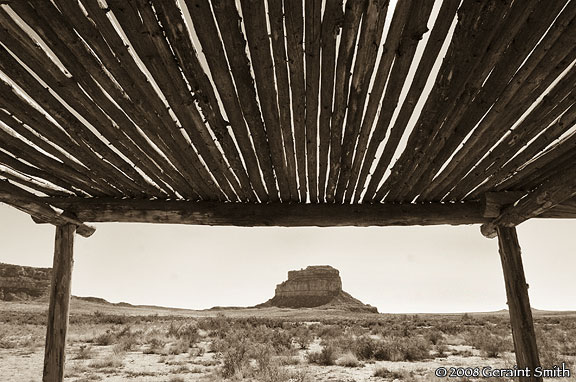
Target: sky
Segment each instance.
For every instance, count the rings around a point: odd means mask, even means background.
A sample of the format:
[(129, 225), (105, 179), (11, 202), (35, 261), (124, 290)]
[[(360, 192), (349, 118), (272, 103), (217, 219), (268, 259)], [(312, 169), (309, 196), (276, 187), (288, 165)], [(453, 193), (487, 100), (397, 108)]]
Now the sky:
[[(76, 236), (72, 295), (102, 297), (109, 301), (198, 309), (220, 306), (253, 306), (273, 297), (275, 285), (286, 279), (288, 271), (312, 265), (331, 265), (340, 271), (344, 291), (386, 313), (465, 312), (492, 311), (506, 308), (505, 288), (496, 239), (486, 239), (480, 234), (479, 226), (385, 227), (288, 228), (272, 227), (255, 228), (109, 223), (101, 223), (91, 238)], [(533, 308), (555, 310), (576, 310), (574, 270), (576, 266), (576, 220), (533, 219), (520, 225), (518, 231), (531, 302)], [(54, 226), (37, 225), (24, 213), (0, 203), (0, 262), (41, 267), (51, 267), (53, 258)]]

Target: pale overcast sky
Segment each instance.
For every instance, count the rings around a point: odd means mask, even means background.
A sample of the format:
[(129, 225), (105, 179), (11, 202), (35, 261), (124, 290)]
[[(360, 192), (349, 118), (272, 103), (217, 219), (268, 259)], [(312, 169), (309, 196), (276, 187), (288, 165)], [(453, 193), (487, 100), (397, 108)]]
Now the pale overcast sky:
[[(200, 309), (216, 306), (252, 306), (273, 297), (275, 285), (286, 279), (287, 271), (313, 265), (328, 264), (340, 270), (344, 290), (366, 303), (377, 306), (380, 312), (440, 312), (491, 311), (506, 308), (505, 290), (496, 239), (486, 239), (479, 233), (479, 226), (393, 227), (353, 228), (251, 228), (109, 223), (97, 225), (97, 232), (89, 239), (77, 236), (72, 291), (73, 295), (102, 297), (110, 301)], [(576, 220), (533, 220), (520, 225), (518, 230), (532, 306), (539, 309), (576, 310), (574, 271), (576, 267)], [(36, 224), (24, 213), (0, 203), (0, 262), (43, 267), (52, 266), (54, 226)]]

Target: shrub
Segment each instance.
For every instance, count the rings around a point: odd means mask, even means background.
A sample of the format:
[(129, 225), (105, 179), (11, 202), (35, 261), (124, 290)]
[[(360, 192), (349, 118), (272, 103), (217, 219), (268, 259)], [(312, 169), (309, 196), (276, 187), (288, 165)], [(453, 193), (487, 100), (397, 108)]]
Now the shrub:
[(317, 352), (309, 352), (307, 355), (307, 359), (309, 363), (311, 363), (326, 366), (334, 365), (336, 358), (336, 348), (332, 345), (326, 345), (321, 351)]
[(426, 333), (425, 337), (432, 345), (436, 345), (442, 342), (444, 338), (442, 332), (436, 329), (432, 330), (427, 333)]
[(146, 341), (148, 345), (148, 348), (144, 350), (144, 354), (161, 354), (163, 351), (164, 347), (167, 343), (162, 339), (158, 337), (149, 337)]
[(122, 337), (119, 341), (115, 346), (117, 348), (122, 351), (129, 351), (133, 350), (136, 345), (138, 345), (138, 341), (135, 336), (134, 336), (128, 335), (130, 336)]
[(425, 359), (429, 358), (430, 348), (429, 343), (424, 340), (420, 338), (410, 338), (405, 342), (404, 353), (404, 360), (411, 361), (416, 361)]
[(545, 331), (540, 328), (536, 328), (535, 333), (538, 346), (540, 363), (543, 367), (550, 368), (554, 365), (560, 365), (566, 358), (561, 355), (562, 351), (560, 349), (564, 344), (565, 342), (563, 337), (564, 333), (557, 333), (561, 330), (555, 331), (549, 330)]
[(190, 357), (199, 357), (203, 355), (205, 351), (204, 350), (203, 348), (196, 347), (194, 348), (190, 348), (188, 353)]
[(178, 339), (183, 339), (188, 340), (191, 346), (197, 342), (199, 338), (198, 327), (197, 323), (195, 321), (183, 324), (177, 328), (172, 327), (172, 322), (167, 334), (174, 337)]
[(404, 374), (400, 372), (395, 371), (391, 371), (388, 369), (384, 367), (380, 367), (376, 369), (375, 370), (373, 376), (376, 377), (384, 378), (392, 380), (397, 379), (402, 379), (404, 378)]
[(281, 365), (297, 365), (301, 363), (301, 361), (299, 357), (293, 356), (280, 356), (279, 355), (278, 360)]
[(311, 342), (313, 341), (314, 337), (311, 330), (308, 327), (304, 326), (299, 326), (296, 330), (294, 334), (294, 341), (299, 345), (300, 349), (307, 349)]
[(93, 338), (92, 342), (96, 344), (97, 345), (104, 346), (111, 345), (117, 342), (117, 335), (109, 329), (106, 332), (99, 335)]
[(231, 344), (223, 353), (223, 362), (221, 370), (221, 373), (224, 378), (230, 378), (237, 375), (242, 375), (244, 370), (249, 366), (248, 344), (244, 339)]
[(353, 348), (356, 355), (359, 359), (366, 360), (373, 359), (378, 344), (377, 340), (370, 337), (364, 336), (356, 338)]
[(446, 353), (449, 349), (448, 346), (442, 343), (435, 346), (435, 347), (437, 354), (438, 357), (446, 357)]
[(75, 359), (89, 359), (93, 358), (94, 354), (94, 352), (90, 346), (84, 345), (80, 345), (80, 346), (74, 358)]
[(487, 357), (493, 358), (497, 358), (500, 354), (506, 350), (506, 344), (505, 340), (501, 337), (496, 335), (490, 335), (481, 343), (480, 350), (482, 350)]
[(271, 344), (275, 351), (279, 353), (287, 350), (292, 347), (292, 339), (288, 332), (282, 331), (278, 329), (274, 329), (271, 333), (270, 338), (266, 342)]
[(358, 359), (355, 355), (350, 352), (348, 352), (336, 360), (336, 365), (348, 367), (356, 367), (360, 366), (360, 363)]
[(429, 342), (419, 337), (410, 337), (406, 338), (394, 337), (387, 337), (377, 343), (376, 349), (374, 351), (374, 358), (377, 360), (402, 361), (416, 361), (429, 358), (430, 348)]
[(494, 327), (490, 329), (483, 327), (478, 329), (479, 330), (470, 331), (465, 335), (465, 339), (468, 344), (481, 351), (484, 356), (495, 358), (504, 352), (513, 349), (513, 346), (510, 337), (505, 328), (498, 328)]
[(317, 335), (319, 338), (326, 339), (332, 339), (342, 335), (344, 332), (343, 328), (338, 325), (323, 325), (318, 328), (318, 332)]
[(170, 344), (169, 348), (168, 349), (168, 354), (172, 355), (176, 355), (188, 352), (188, 351), (190, 347), (189, 341), (185, 339), (178, 339), (178, 340)]
[(123, 366), (123, 363), (122, 358), (114, 355), (110, 355), (106, 357), (101, 359), (97, 359), (90, 362), (89, 367), (94, 368), (100, 369), (101, 368), (118, 368)]
[(268, 344), (253, 344), (248, 350), (248, 357), (255, 360), (259, 371), (263, 371), (271, 367), (272, 367), (272, 356), (274, 352), (273, 347)]
[(0, 334), (0, 348), (3, 349), (11, 349), (17, 347), (17, 341), (10, 339), (9, 337), (2, 334), (1, 336)]
[(464, 357), (471, 357), (474, 355), (470, 350), (466, 349), (464, 350), (459, 350), (461, 351), (455, 350), (452, 351), (452, 355), (458, 355)]

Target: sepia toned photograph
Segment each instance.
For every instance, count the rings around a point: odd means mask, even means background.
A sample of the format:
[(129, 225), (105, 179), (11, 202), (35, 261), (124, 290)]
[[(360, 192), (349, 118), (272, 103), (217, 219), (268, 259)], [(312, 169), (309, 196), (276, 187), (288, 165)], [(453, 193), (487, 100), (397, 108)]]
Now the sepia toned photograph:
[(575, 382), (576, 369), (576, 0), (0, 0), (0, 382), (544, 382)]

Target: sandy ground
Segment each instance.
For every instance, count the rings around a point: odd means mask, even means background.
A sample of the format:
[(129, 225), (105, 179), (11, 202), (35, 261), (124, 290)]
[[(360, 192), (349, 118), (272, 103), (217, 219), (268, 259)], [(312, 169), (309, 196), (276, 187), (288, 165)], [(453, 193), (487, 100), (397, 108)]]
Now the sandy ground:
[[(205, 337), (190, 350), (177, 355), (147, 354), (146, 345), (138, 345), (127, 351), (119, 352), (115, 345), (99, 346), (91, 343), (96, 336), (109, 330), (111, 324), (73, 323), (69, 331), (65, 382), (86, 382), (95, 381), (118, 382), (124, 381), (143, 382), (178, 382), (201, 381), (207, 382), (224, 380), (219, 373), (223, 361), (218, 353), (210, 351), (211, 338)], [(433, 372), (440, 367), (449, 368), (453, 367), (472, 368), (488, 366), (492, 368), (512, 368), (515, 364), (514, 354), (506, 351), (495, 358), (483, 357), (480, 351), (447, 335), (447, 356), (440, 357), (432, 350), (429, 359), (411, 362), (363, 361), (356, 367), (332, 366), (321, 366), (308, 363), (306, 353), (321, 351), (320, 339), (316, 338), (306, 350), (299, 350), (291, 356), (292, 361), (278, 367), (294, 377), (290, 379), (271, 379), (264, 382), (353, 382), (376, 381), (414, 382), (437, 381), (477, 381), (502, 382), (505, 378), (437, 378)], [(25, 312), (32, 322), (24, 323), (15, 322), (5, 319), (0, 321), (0, 382), (39, 382), (42, 377), (45, 327), (42, 323), (46, 308), (44, 304), (26, 303), (0, 303), (0, 315), (7, 317), (11, 314), (16, 316)], [(130, 316), (155, 315), (182, 316), (196, 318), (215, 316), (224, 312), (227, 317), (249, 317), (255, 314), (253, 309), (236, 309), (225, 311), (191, 311), (156, 308), (117, 307), (74, 301), (71, 314), (93, 314), (100, 312)], [(318, 314), (330, 319), (377, 319), (385, 315), (366, 316), (340, 312), (324, 312), (272, 309), (263, 313), (266, 318), (281, 318), (309, 323), (317, 319)], [(387, 368), (392, 374), (385, 378), (374, 376), (376, 369)], [(85, 348), (90, 349), (89, 355), (83, 359), (77, 359)], [(553, 380), (559, 382), (575, 381), (573, 377)], [(141, 324), (149, 330), (155, 326), (154, 322)], [(455, 315), (445, 315), (441, 320), (454, 319)], [(576, 321), (573, 314), (568, 314), (569, 320)], [(14, 347), (3, 344), (18, 343)]]

